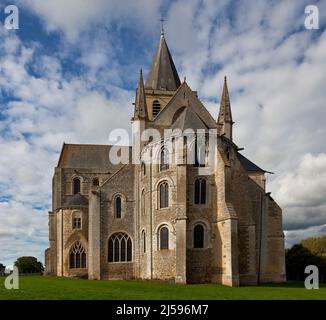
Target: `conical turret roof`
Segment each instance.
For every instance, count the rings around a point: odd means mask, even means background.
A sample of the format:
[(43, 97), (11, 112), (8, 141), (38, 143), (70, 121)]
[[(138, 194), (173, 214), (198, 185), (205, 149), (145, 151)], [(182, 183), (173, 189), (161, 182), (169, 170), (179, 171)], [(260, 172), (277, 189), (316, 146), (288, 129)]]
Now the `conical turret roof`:
[(146, 98), (145, 93), (144, 84), (143, 80), (142, 69), (140, 71), (139, 81), (136, 96), (135, 106), (134, 119), (148, 119), (147, 112)]
[(228, 123), (232, 123), (232, 117), (230, 101), (226, 76), (224, 79), (224, 84), (221, 99), (220, 106), (220, 110), (217, 123), (222, 124), (228, 122)]

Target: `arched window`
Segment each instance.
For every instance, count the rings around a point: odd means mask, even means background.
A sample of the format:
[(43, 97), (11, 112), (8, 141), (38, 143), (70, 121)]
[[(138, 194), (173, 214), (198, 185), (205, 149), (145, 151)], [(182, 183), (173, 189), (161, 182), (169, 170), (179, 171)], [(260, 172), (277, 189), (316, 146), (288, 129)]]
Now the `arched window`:
[(117, 218), (121, 218), (122, 208), (122, 200), (120, 196), (116, 196), (118, 197), (115, 197), (114, 206), (115, 217)]
[(94, 178), (92, 182), (92, 185), (95, 186), (99, 186), (99, 179), (98, 178)]
[(158, 114), (160, 112), (161, 108), (160, 102), (158, 100), (154, 100), (152, 106), (152, 110), (153, 118), (155, 118)]
[(206, 143), (204, 139), (200, 139), (196, 138), (195, 142), (194, 151), (194, 166), (197, 167), (204, 167), (206, 166), (206, 162), (208, 155), (208, 149)]
[(200, 224), (199, 224), (195, 226), (193, 233), (194, 248), (204, 248), (204, 227)]
[(70, 267), (71, 269), (78, 268), (86, 268), (86, 251), (84, 247), (82, 246), (80, 242), (76, 242), (72, 247), (70, 251), (69, 261)]
[(159, 208), (167, 208), (169, 205), (169, 187), (167, 182), (165, 181), (159, 185)]
[(145, 190), (142, 190), (141, 197), (141, 211), (143, 216), (145, 216), (145, 209), (146, 211), (145, 202)]
[(205, 204), (206, 202), (206, 180), (202, 178), (199, 178), (195, 180), (194, 193), (194, 203), (197, 204)]
[(143, 249), (143, 253), (146, 253), (146, 235), (144, 229), (142, 232), (142, 241)]
[(162, 148), (161, 152), (160, 153), (160, 171), (164, 171), (169, 169), (169, 153), (167, 149), (166, 148)]
[(165, 226), (163, 226), (159, 231), (159, 249), (161, 250), (165, 249), (169, 249), (169, 231), (167, 227)]
[(120, 232), (121, 233), (116, 233), (111, 236), (109, 240), (108, 249), (108, 261), (111, 262), (128, 262), (132, 260), (132, 243), (130, 238), (127, 234)]
[(74, 195), (81, 192), (81, 183), (79, 178), (74, 178), (73, 181), (73, 193)]

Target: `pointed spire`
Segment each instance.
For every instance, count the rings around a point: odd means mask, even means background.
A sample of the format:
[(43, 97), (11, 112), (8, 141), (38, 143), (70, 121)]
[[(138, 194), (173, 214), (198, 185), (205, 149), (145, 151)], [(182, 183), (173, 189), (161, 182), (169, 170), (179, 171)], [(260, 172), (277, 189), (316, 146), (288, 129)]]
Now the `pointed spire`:
[(176, 91), (181, 83), (171, 55), (164, 37), (164, 33), (165, 32), (161, 33), (159, 45), (153, 60), (150, 71), (148, 75), (145, 87), (156, 90), (161, 90)]
[(134, 119), (148, 119), (147, 112), (147, 108), (146, 101), (144, 84), (143, 79), (142, 69), (140, 69), (140, 73), (137, 91), (136, 96), (135, 106)]
[(224, 80), (224, 84), (221, 98), (219, 115), (218, 118), (217, 123), (221, 125), (222, 125), (222, 130), (221, 134), (225, 134), (226, 137), (232, 140), (232, 127), (233, 123), (232, 116), (230, 101), (227, 83), (227, 79), (225, 75)]

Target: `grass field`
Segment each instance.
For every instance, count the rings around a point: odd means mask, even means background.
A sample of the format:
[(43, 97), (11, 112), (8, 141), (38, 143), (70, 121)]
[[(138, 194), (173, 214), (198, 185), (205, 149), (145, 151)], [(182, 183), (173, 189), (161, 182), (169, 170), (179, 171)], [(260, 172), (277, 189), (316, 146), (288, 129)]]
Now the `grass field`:
[(0, 278), (0, 300), (16, 299), (29, 300), (37, 299), (48, 300), (93, 299), (138, 299), (142, 300), (155, 299), (182, 299), (186, 300), (193, 299), (252, 299), (256, 300), (265, 299), (321, 299), (326, 300), (326, 285), (321, 285), (319, 290), (306, 290), (303, 283), (297, 282), (277, 285), (273, 284), (253, 287), (249, 287), (232, 288), (215, 284), (193, 285), (178, 285), (159, 282), (139, 281), (121, 281), (107, 280), (95, 281), (75, 279), (52, 277), (33, 276), (27, 277), (21, 276), (18, 290), (6, 290), (4, 286), (4, 278)]

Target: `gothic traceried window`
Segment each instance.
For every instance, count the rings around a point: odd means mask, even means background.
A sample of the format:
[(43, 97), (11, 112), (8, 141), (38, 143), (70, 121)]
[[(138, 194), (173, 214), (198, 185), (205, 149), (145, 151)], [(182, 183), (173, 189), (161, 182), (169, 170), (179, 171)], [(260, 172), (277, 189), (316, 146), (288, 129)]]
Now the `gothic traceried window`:
[(79, 241), (77, 241), (72, 247), (70, 251), (69, 262), (70, 267), (71, 269), (78, 268), (86, 268), (86, 251), (85, 249)]
[(199, 224), (195, 226), (193, 234), (194, 246), (194, 248), (204, 248), (204, 227), (200, 224)]
[(118, 197), (115, 197), (114, 203), (114, 207), (115, 217), (119, 219), (121, 218), (122, 214), (122, 200), (120, 196), (116, 196)]
[(165, 226), (164, 226), (159, 229), (159, 248), (160, 250), (169, 249), (169, 231), (167, 227)]
[(197, 204), (205, 204), (206, 202), (206, 184), (207, 186), (206, 180), (202, 178), (199, 178), (195, 180), (194, 191), (194, 203)]
[(169, 207), (169, 187), (167, 182), (165, 181), (161, 183), (160, 182), (159, 189), (159, 208), (165, 208)]
[(132, 243), (130, 238), (127, 234), (120, 232), (112, 235), (109, 240), (108, 249), (108, 261), (111, 262), (127, 262), (132, 261)]
[(81, 182), (79, 178), (74, 178), (73, 181), (73, 193), (74, 195), (81, 192)]

